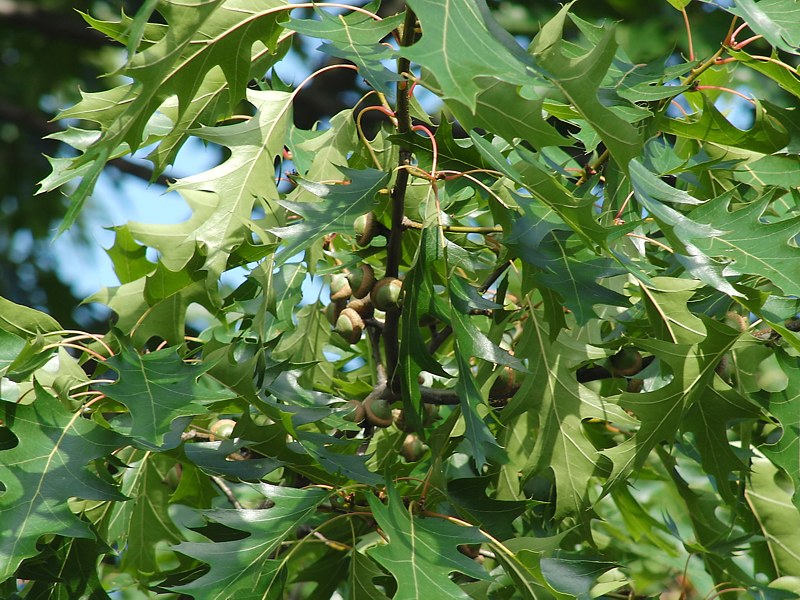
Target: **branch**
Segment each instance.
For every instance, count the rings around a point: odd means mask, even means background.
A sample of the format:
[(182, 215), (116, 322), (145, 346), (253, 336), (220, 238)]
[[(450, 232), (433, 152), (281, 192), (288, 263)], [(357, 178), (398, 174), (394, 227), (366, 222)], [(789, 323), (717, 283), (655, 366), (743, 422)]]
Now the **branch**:
[[(0, 121), (7, 121), (30, 131), (42, 138), (63, 130), (58, 125), (50, 121), (45, 114), (22, 107), (0, 98)], [(109, 161), (108, 164), (122, 172), (140, 178), (150, 183), (153, 178), (153, 169), (145, 165), (120, 157)], [(154, 183), (168, 187), (174, 178), (161, 174), (155, 178)], [(0, 11), (2, 8), (2, 0), (0, 0)], [(54, 143), (54, 140), (46, 140)]]
[[(387, 248), (386, 277), (398, 277), (400, 263), (402, 259), (402, 236), (405, 228), (403, 222), (405, 214), (404, 204), (409, 175), (406, 167), (411, 163), (412, 152), (407, 148), (401, 147), (399, 154), (399, 168), (392, 194), (392, 206), (391, 227)], [(399, 329), (400, 309), (387, 310), (383, 335), (387, 370), (389, 378), (389, 387), (394, 390), (399, 381), (395, 376), (399, 359)], [(402, 78), (397, 85), (397, 105), (395, 113), (398, 123), (397, 130), (400, 135), (407, 134), (411, 131), (410, 98), (410, 83), (405, 74), (410, 71), (410, 61), (402, 56), (398, 61), (398, 70)], [(407, 7), (400, 44), (402, 46), (409, 46), (414, 42), (416, 34), (416, 14)]]
[(9, 30), (21, 28), (31, 30), (47, 38), (54, 38), (69, 41), (93, 49), (110, 46), (120, 46), (97, 31), (90, 28), (80, 19), (76, 18), (74, 13), (68, 14), (41, 8), (32, 3), (9, 0), (0, 0), (0, 24), (7, 25)]

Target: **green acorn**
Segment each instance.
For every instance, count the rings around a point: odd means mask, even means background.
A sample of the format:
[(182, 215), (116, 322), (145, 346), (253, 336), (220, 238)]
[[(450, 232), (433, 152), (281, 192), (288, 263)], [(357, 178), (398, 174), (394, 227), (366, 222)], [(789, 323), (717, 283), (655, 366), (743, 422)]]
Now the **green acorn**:
[(612, 375), (617, 376), (631, 376), (641, 371), (643, 364), (643, 360), (641, 355), (635, 348), (623, 348), (617, 353), (609, 358), (610, 368)]
[(364, 327), (364, 322), (360, 315), (355, 311), (351, 309), (345, 308), (341, 312), (336, 322), (335, 330), (347, 343), (354, 344), (360, 340)]
[(332, 301), (348, 298), (352, 292), (349, 282), (345, 274), (337, 273), (332, 278), (330, 286), (330, 297)]
[(380, 228), (375, 217), (374, 213), (371, 212), (360, 216), (354, 221), (354, 231), (357, 236), (356, 243), (362, 247), (368, 246), (373, 238), (378, 234)]
[(335, 326), (341, 312), (347, 304), (347, 300), (343, 298), (341, 299), (333, 301), (326, 306), (325, 311), (326, 318), (331, 325)]
[(361, 264), (358, 268), (347, 275), (353, 298), (360, 299), (366, 297), (371, 291), (375, 283), (375, 278), (374, 269), (368, 264)]
[(217, 439), (227, 439), (231, 437), (233, 430), (236, 425), (236, 421), (229, 419), (218, 419), (211, 424), (210, 429), (211, 436), (210, 437), (211, 441), (215, 441)]
[(401, 303), (402, 289), (402, 280), (391, 277), (386, 277), (377, 282), (372, 289), (370, 296), (376, 309), (385, 311), (399, 307)]
[(496, 398), (507, 397), (515, 392), (516, 382), (516, 372), (508, 366), (503, 366), (498, 376), (493, 383), (490, 389), (489, 396)]
[(355, 423), (361, 423), (366, 417), (366, 411), (362, 402), (358, 400), (348, 400), (346, 407), (352, 410), (342, 418), (347, 421)]
[(420, 439), (418, 435), (414, 433), (408, 433), (405, 438), (401, 450), (401, 454), (407, 462), (416, 462), (422, 457), (426, 449), (425, 444)]
[(384, 398), (368, 397), (363, 404), (366, 414), (367, 421), (377, 427), (389, 427), (393, 422), (393, 415), (392, 410), (388, 402)]

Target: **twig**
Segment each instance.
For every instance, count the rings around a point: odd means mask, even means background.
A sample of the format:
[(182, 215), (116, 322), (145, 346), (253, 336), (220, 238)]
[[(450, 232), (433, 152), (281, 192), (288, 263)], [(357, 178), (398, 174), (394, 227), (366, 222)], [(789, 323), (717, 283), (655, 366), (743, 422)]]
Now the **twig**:
[(224, 480), (218, 476), (211, 475), (211, 480), (213, 481), (226, 497), (233, 507), (239, 510), (243, 509), (243, 507), (239, 501), (238, 501), (230, 487), (226, 484)]

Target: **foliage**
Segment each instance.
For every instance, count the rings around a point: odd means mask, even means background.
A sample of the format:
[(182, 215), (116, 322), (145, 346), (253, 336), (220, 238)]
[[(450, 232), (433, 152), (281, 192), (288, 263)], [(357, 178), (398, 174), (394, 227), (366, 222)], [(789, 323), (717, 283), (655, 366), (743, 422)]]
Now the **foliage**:
[[(161, 0), (116, 23), (85, 17), (91, 25), (129, 48), (125, 84), (89, 94), (61, 114), (71, 125), (62, 135), (80, 154), (55, 158), (42, 190), (64, 189), (72, 203), (62, 230), (73, 224), (106, 163), (148, 145), (156, 177), (191, 136), (227, 149), (223, 164), (173, 183), (193, 213), (177, 226), (133, 223), (115, 228), (116, 242), (108, 251), (121, 283), (88, 299), (111, 307), (117, 317), (105, 335), (66, 331), (46, 314), (3, 300), (0, 308), (0, 577), (4, 597), (108, 598), (112, 591), (129, 597), (266, 598), (624, 598), (671, 593), (691, 597), (793, 598), (800, 590), (797, 526), (800, 519), (798, 275), (798, 128), (791, 98), (800, 97), (797, 71), (791, 66), (800, 36), (790, 0), (739, 0), (729, 7), (691, 5), (732, 16), (709, 55), (667, 55), (647, 64), (634, 63), (617, 43), (614, 23), (581, 20), (568, 4), (543, 25), (526, 50), (494, 20), (483, 0), (410, 0), (402, 13), (379, 21), (376, 2), (364, 8), (317, 5), (314, 17), (300, 18), (283, 0)], [(368, 92), (322, 127), (300, 129), (291, 114), (300, 91), (318, 76), (289, 87), (274, 72), (296, 35), (317, 41), (337, 61), (324, 69), (356, 69)], [(726, 115), (718, 102), (746, 77), (765, 77), (767, 91)], [(197, 337), (186, 333), (187, 310), (204, 308), (208, 325)], [(669, 1), (668, 8), (685, 17), (690, 41), (689, 1)], [(384, 119), (376, 132), (365, 131), (362, 117), (374, 112)], [(419, 94), (423, 87), (441, 102), (441, 114)], [(242, 275), (233, 289), (221, 281), (229, 271)]]

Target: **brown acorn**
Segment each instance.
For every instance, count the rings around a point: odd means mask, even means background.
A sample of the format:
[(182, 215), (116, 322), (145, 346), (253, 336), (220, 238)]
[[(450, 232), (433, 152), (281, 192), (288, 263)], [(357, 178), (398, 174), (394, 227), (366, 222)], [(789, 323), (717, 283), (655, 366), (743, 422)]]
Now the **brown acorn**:
[(630, 376), (636, 374), (642, 369), (643, 363), (641, 354), (634, 348), (627, 347), (622, 349), (614, 355), (609, 358), (610, 370), (613, 376)]
[(374, 270), (370, 264), (361, 264), (357, 269), (349, 273), (347, 277), (354, 298), (360, 299), (365, 297), (369, 294), (373, 287), (375, 282), (375, 277)]
[(330, 286), (330, 297), (332, 301), (348, 298), (352, 293), (350, 285), (346, 275), (337, 272), (332, 278)]
[(374, 213), (371, 212), (360, 216), (354, 221), (354, 230), (357, 237), (356, 242), (359, 246), (364, 247), (370, 244), (371, 240), (379, 233), (379, 226), (375, 217)]
[(374, 314), (374, 307), (369, 296), (359, 299), (353, 299), (345, 306), (357, 312), (364, 319), (371, 318)]
[(383, 311), (399, 307), (401, 302), (402, 288), (402, 280), (391, 277), (386, 277), (377, 282), (372, 289), (370, 296), (376, 309)]
[(370, 396), (366, 398), (363, 404), (366, 414), (367, 421), (377, 427), (389, 427), (393, 422), (393, 417), (392, 410), (389, 404), (385, 399), (377, 397)]
[(351, 344), (358, 342), (364, 329), (364, 322), (360, 315), (355, 311), (351, 309), (345, 308), (341, 312), (336, 322), (335, 331), (346, 341)]

